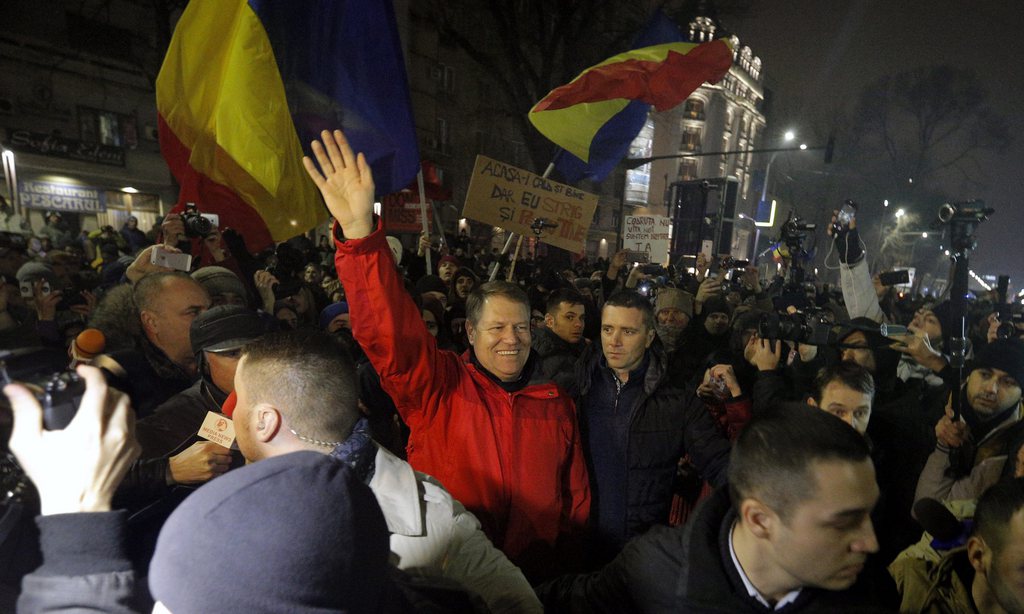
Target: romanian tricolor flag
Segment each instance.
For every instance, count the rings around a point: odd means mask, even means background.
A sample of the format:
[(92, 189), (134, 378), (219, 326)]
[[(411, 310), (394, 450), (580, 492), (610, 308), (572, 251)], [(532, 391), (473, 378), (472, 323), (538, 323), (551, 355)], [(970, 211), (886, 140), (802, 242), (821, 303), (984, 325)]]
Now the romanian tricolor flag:
[(379, 195), (401, 189), (415, 177), (419, 162), (405, 68), (391, 0), (198, 0), (189, 3), (177, 25), (156, 83), (161, 150), (181, 188), (178, 207), (194, 201), (202, 212), (219, 213), (221, 224), (239, 231), (253, 252), (308, 230), (327, 218), (319, 193), (300, 163), (310, 141), (323, 129), (342, 128), (355, 149), (364, 152), (371, 165)]
[[(624, 157), (630, 144), (642, 127), (648, 104), (660, 111), (668, 110), (682, 102), (704, 82), (715, 83), (725, 76), (732, 64), (732, 49), (726, 38), (706, 43), (666, 42), (638, 48), (616, 55), (584, 71), (571, 82), (552, 91), (530, 110), (529, 119), (540, 132), (564, 150), (563, 159), (567, 154), (577, 160), (576, 166), (583, 174), (575, 177), (564, 171), (573, 164), (556, 163), (568, 180), (576, 180), (585, 176), (599, 181)], [(668, 21), (659, 13), (651, 23)], [(634, 101), (644, 105), (639, 114)], [(643, 35), (637, 40), (645, 42), (648, 37)]]

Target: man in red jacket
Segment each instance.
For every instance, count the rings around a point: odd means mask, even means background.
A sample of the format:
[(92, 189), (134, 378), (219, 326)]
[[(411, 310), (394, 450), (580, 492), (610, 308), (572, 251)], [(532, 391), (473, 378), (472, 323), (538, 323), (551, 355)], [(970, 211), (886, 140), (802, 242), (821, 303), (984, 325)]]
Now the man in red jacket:
[(382, 386), (411, 430), (407, 459), (417, 469), (438, 478), (451, 493), (479, 518), (487, 535), (525, 572), (535, 578), (553, 573), (560, 558), (551, 554), (558, 539), (582, 531), (589, 515), (590, 495), (574, 403), (555, 385), (540, 376), (530, 349), (529, 302), (524, 292), (512, 283), (493, 282), (480, 286), (468, 297), (466, 330), (472, 347), (461, 356), (437, 348), (412, 300), (404, 290), (382, 230), (373, 217), (374, 186), (371, 171), (362, 154), (355, 155), (340, 131), (326, 132), (312, 146), (320, 169), (307, 157), (303, 162), (336, 220), (335, 236), (337, 244), (336, 267), (350, 305), (353, 333), (381, 377)]

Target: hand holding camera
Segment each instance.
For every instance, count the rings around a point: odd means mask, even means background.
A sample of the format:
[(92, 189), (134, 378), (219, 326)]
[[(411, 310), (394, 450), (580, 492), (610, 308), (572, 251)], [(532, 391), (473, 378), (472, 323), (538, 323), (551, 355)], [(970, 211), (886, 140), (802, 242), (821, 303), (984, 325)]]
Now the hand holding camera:
[[(3, 390), (11, 403), (14, 419), (9, 445), (24, 471), (34, 483), (40, 495), (42, 515), (83, 512), (109, 511), (113, 494), (140, 450), (134, 438), (134, 414), (125, 395), (108, 387), (100, 369), (80, 365), (76, 372), (85, 382), (85, 392), (74, 419), (62, 430), (43, 430), (43, 409), (35, 395), (24, 385), (8, 384)], [(67, 463), (69, 457), (76, 462)]]

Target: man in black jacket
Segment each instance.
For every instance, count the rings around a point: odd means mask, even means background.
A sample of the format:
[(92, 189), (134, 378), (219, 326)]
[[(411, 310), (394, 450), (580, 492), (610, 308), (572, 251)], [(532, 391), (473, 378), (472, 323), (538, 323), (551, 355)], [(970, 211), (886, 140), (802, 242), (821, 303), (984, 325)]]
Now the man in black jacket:
[(653, 311), (648, 300), (634, 292), (619, 292), (606, 301), (601, 314), (601, 352), (591, 346), (583, 358), (577, 400), (584, 446), (593, 493), (591, 517), (599, 558), (613, 556), (629, 538), (643, 533), (653, 525), (667, 522), (673, 493), (672, 486), (679, 460), (687, 453), (704, 478), (716, 486), (724, 483), (730, 444), (700, 404), (687, 403), (688, 393), (666, 377), (665, 360), (660, 343), (656, 343)]
[(631, 541), (611, 564), (595, 574), (563, 577), (537, 589), (547, 609), (566, 612), (768, 612), (778, 608), (788, 612), (872, 611), (895, 597), (890, 584), (888, 593), (869, 586), (868, 578), (859, 578), (868, 554), (879, 549), (869, 514), (879, 496), (867, 443), (854, 430), (823, 412), (801, 405), (785, 405), (753, 419), (739, 437), (731, 455), (728, 490), (720, 487), (685, 526), (655, 529)]
[(583, 335), (584, 331), (586, 310), (583, 297), (578, 291), (570, 288), (564, 288), (553, 291), (546, 300), (545, 327), (536, 331), (532, 343), (532, 349), (536, 351), (540, 361), (539, 367), (542, 373), (570, 393), (576, 388), (576, 365), (588, 344)]

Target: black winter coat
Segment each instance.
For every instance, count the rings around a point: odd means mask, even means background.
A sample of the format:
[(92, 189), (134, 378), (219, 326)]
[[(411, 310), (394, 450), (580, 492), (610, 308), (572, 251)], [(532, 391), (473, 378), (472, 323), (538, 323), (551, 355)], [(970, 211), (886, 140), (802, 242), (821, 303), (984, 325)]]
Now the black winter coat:
[(577, 385), (576, 373), (577, 365), (587, 346), (587, 342), (583, 340), (575, 344), (571, 344), (547, 329), (540, 329), (533, 334), (532, 348), (540, 359), (539, 368), (541, 373), (571, 395), (575, 396)]
[[(537, 587), (537, 592), (547, 612), (596, 613), (770, 613), (769, 609), (748, 595), (728, 552), (728, 534), (737, 516), (725, 487), (717, 489), (698, 509), (690, 523), (677, 527), (658, 527), (630, 541), (619, 555), (599, 572), (585, 575), (565, 576)], [(896, 598), (890, 578), (886, 584), (873, 584), (863, 573), (854, 586), (844, 591), (836, 592), (804, 587), (796, 601), (782, 610), (787, 613), (877, 612), (886, 610), (875, 605)]]
[[(628, 479), (627, 489), (626, 538), (641, 534), (654, 525), (667, 522), (673, 493), (673, 483), (680, 457), (688, 454), (703, 477), (715, 486), (725, 483), (731, 444), (718, 428), (702, 403), (688, 403), (695, 391), (678, 386), (667, 378), (664, 354), (657, 340), (648, 351), (649, 363), (641, 392), (634, 406), (630, 408), (626, 464)], [(588, 432), (588, 404), (597, 402), (588, 396), (600, 369), (604, 369), (601, 349), (591, 345), (583, 356), (579, 373), (579, 393), (576, 397), (585, 455), (590, 463), (591, 453), (587, 450)]]

